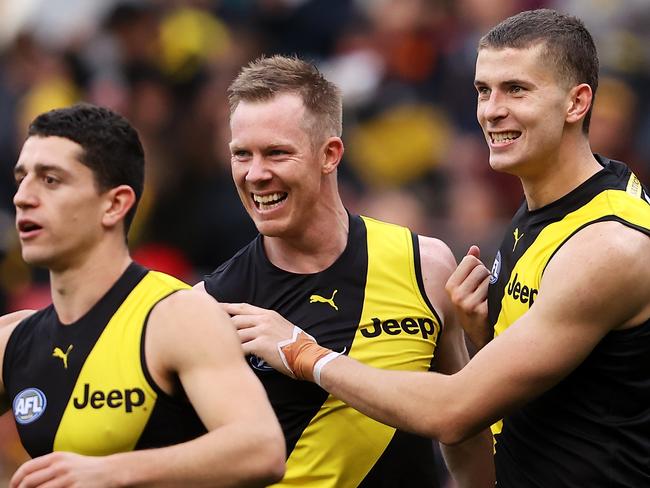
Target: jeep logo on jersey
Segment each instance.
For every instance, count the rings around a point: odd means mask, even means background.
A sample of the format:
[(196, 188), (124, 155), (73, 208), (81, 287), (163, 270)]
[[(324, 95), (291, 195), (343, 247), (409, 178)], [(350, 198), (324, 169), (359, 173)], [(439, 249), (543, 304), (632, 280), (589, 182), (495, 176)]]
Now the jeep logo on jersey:
[(361, 334), (367, 338), (373, 338), (378, 336), (383, 333), (390, 335), (397, 335), (403, 332), (412, 335), (420, 333), (425, 340), (430, 336), (437, 336), (437, 327), (433, 320), (429, 318), (415, 318), (406, 317), (400, 321), (393, 319), (382, 321), (378, 318), (372, 318), (373, 323), (371, 327), (361, 328)]
[(265, 360), (254, 355), (250, 355), (248, 358), (248, 361), (252, 368), (256, 370), (265, 372), (269, 371), (273, 371), (273, 369)]
[(138, 407), (144, 404), (145, 398), (145, 394), (143, 390), (139, 388), (120, 390), (116, 389), (106, 392), (99, 390), (91, 391), (88, 383), (84, 384), (83, 399), (73, 398), (73, 406), (78, 409), (85, 409), (89, 404), (92, 409), (100, 409), (106, 406), (109, 408), (119, 408), (123, 406), (127, 413), (131, 413), (134, 407)]
[(514, 299), (519, 301), (524, 304), (529, 304), (529, 307), (533, 305), (535, 299), (538, 293), (538, 289), (530, 287), (521, 283), (518, 279), (518, 273), (516, 273), (512, 281), (508, 284), (507, 289), (507, 294), (511, 296)]
[(13, 402), (13, 411), (16, 421), (20, 424), (27, 424), (35, 421), (43, 414), (46, 408), (47, 402), (45, 395), (42, 391), (36, 388), (28, 388), (17, 394)]

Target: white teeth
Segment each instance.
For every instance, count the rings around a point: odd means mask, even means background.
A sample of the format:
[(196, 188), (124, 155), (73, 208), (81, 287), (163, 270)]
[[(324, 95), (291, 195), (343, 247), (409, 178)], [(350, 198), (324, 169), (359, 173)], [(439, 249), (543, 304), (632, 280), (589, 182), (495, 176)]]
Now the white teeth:
[(254, 201), (260, 209), (269, 210), (277, 206), (286, 199), (288, 193), (280, 192), (267, 195), (262, 195), (252, 194)]
[(253, 194), (253, 198), (255, 202), (265, 204), (276, 203), (280, 200), (284, 198), (287, 194), (279, 193), (274, 193), (269, 195), (259, 195)]
[(509, 131), (507, 132), (493, 132), (490, 134), (493, 142), (503, 142), (513, 140), (519, 137), (521, 133), (513, 131)]

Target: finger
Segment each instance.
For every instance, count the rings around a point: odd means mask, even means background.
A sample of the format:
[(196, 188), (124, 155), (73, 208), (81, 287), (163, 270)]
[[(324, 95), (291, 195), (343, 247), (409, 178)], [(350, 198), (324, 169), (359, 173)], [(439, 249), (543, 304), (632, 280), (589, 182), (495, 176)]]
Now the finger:
[(445, 288), (450, 295), (455, 292), (456, 289), (464, 285), (469, 276), (473, 273), (475, 269), (484, 269), (489, 275), (489, 273), (481, 261), (474, 256), (466, 255), (461, 261), (456, 269), (451, 275), (447, 281)]
[(254, 327), (259, 321), (259, 316), (251, 315), (231, 315), (231, 320), (235, 326), (236, 329), (239, 330)]
[(467, 255), (470, 255), (477, 258), (478, 259), (480, 259), (480, 248), (476, 245), (471, 245), (467, 253)]
[(220, 302), (220, 304), (227, 313), (231, 315), (242, 315), (259, 314), (266, 310), (252, 305), (247, 303), (232, 303)]
[(471, 292), (466, 294), (459, 301), (459, 303), (453, 303), (464, 311), (470, 313), (476, 313), (481, 314), (484, 308), (487, 310), (487, 295), (489, 283), (489, 275)]
[(243, 345), (253, 340), (258, 337), (258, 331), (254, 328), (244, 328), (246, 329), (237, 330), (238, 335), (241, 343)]
[(32, 474), (48, 467), (50, 463), (49, 456), (45, 456), (37, 457), (22, 464), (14, 474), (10, 482), (10, 488), (17, 488), (25, 478)]
[(20, 488), (27, 487), (40, 487), (45, 483), (55, 478), (55, 472), (49, 465), (41, 468), (21, 473), (16, 472), (10, 483), (10, 487), (16, 487)]
[[(462, 282), (455, 284), (451, 282), (453, 277), (451, 277), (447, 283), (446, 288), (451, 300), (457, 307), (467, 302), (469, 296), (478, 292), (481, 295), (485, 294), (487, 297), (487, 284), (489, 281), (490, 272), (482, 265), (473, 268), (470, 273), (466, 276)], [(484, 282), (486, 285), (482, 286)]]

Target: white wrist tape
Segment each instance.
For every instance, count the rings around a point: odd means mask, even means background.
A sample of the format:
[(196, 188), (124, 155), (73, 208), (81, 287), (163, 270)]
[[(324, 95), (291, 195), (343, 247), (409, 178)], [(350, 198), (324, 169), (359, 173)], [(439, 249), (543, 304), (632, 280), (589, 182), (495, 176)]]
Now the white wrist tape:
[(321, 382), (320, 377), (322, 368), (328, 363), (342, 354), (338, 352), (333, 351), (318, 360), (314, 366), (313, 375), (315, 383), (319, 386), (321, 386)]

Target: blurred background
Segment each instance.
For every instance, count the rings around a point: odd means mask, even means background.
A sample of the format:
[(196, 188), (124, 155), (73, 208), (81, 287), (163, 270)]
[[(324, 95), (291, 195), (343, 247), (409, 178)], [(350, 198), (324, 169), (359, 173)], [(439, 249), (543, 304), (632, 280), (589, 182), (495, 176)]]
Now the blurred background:
[[(581, 17), (596, 40), (601, 62), (601, 77), (591, 127), (593, 151), (627, 162), (644, 182), (650, 181), (650, 4), (647, 0), (363, 0), (0, 0), (0, 313), (50, 304), (47, 273), (22, 264), (13, 218), (13, 169), (29, 122), (41, 112), (83, 100), (110, 107), (126, 116), (140, 132), (147, 158), (147, 188), (129, 237), (134, 258), (151, 268), (165, 271), (194, 284), (255, 236), (254, 227), (241, 206), (230, 177), (228, 110), (225, 90), (241, 66), (263, 54), (296, 54), (313, 62), (344, 91), (344, 137), (346, 153), (338, 175), (344, 202), (350, 211), (409, 226), (415, 232), (444, 239), (460, 260), (471, 243), (478, 243), (489, 268), (504, 227), (524, 197), (517, 179), (492, 172), (487, 163), (487, 148), (475, 118), (475, 91), (472, 85), (477, 41), (488, 29), (506, 17), (529, 8), (550, 7)], [(0, 486), (4, 483), (26, 457), (15, 434), (11, 416), (0, 416)]]

